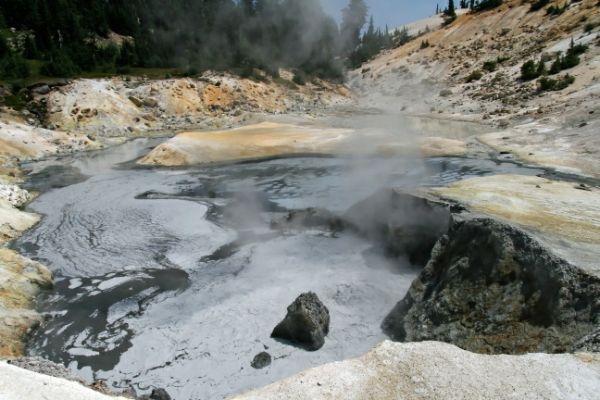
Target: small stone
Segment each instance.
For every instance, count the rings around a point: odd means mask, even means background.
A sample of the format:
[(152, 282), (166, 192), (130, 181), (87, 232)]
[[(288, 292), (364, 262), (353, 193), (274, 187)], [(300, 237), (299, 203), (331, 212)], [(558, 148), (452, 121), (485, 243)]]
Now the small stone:
[(251, 361), (251, 366), (256, 369), (262, 369), (270, 365), (272, 361), (272, 358), (270, 354), (266, 352), (261, 352), (255, 356), (252, 362)]

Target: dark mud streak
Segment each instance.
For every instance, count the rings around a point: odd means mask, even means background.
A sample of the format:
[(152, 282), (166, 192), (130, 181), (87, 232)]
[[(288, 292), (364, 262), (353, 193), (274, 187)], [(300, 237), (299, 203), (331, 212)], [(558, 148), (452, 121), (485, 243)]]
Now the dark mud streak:
[[(125, 321), (126, 317), (139, 317), (158, 296), (163, 295), (175, 296), (188, 288), (190, 284), (188, 274), (178, 269), (166, 269), (138, 272), (111, 274), (107, 277), (78, 278), (81, 283), (79, 287), (70, 289), (71, 280), (65, 278), (56, 282), (54, 290), (43, 294), (38, 301), (40, 310), (48, 313), (47, 318), (29, 339), (29, 349), (33, 354), (47, 357), (55, 361), (67, 364), (77, 360), (79, 368), (90, 366), (97, 370), (112, 370), (117, 364), (121, 354), (131, 347), (132, 332)], [(137, 309), (128, 312), (120, 318), (109, 323), (107, 319), (110, 307), (122, 301), (132, 301), (137, 303)], [(81, 346), (88, 350), (97, 351), (97, 355), (80, 356), (69, 353), (69, 349), (75, 344), (71, 340), (87, 330), (87, 334)], [(109, 289), (102, 291), (94, 281), (101, 282), (111, 279), (130, 277), (127, 281)]]

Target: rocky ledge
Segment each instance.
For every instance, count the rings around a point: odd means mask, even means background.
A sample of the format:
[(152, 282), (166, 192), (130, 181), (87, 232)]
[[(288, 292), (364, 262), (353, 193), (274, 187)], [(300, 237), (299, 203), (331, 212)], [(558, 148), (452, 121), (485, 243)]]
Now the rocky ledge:
[(454, 222), (447, 235), (443, 236), (434, 247), (431, 259), (405, 297), (390, 313), (383, 324), (384, 329), (394, 340), (405, 341), (437, 340), (452, 343), (471, 351), (483, 353), (506, 353), (510, 354), (540, 351), (554, 353), (581, 350), (592, 350), (597, 347), (597, 335), (589, 335), (600, 326), (600, 279), (587, 273), (555, 255), (524, 232), (509, 225), (490, 219), (472, 219)]
[(307, 399), (346, 399), (351, 400), (374, 399), (493, 399), (497, 400), (508, 399), (595, 399), (600, 388), (600, 355), (583, 353), (558, 355), (530, 354), (523, 356), (491, 356), (470, 353), (452, 345), (434, 342), (410, 343), (394, 343), (387, 341), (360, 358), (325, 365), (312, 369), (265, 387), (232, 398), (232, 400)]

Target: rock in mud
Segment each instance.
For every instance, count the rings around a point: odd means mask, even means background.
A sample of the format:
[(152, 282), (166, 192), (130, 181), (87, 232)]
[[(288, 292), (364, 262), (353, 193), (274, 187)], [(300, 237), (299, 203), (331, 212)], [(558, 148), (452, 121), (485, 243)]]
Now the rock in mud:
[(325, 230), (333, 232), (338, 232), (344, 230), (344, 224), (341, 218), (335, 214), (325, 209), (315, 208), (309, 208), (307, 209), (290, 211), (281, 216), (274, 218), (271, 222), (271, 227), (275, 229), (286, 230), (319, 229)]
[(169, 394), (163, 389), (154, 389), (151, 394), (150, 396), (150, 400), (171, 400), (171, 398)]
[(330, 318), (328, 309), (323, 304), (315, 293), (309, 292), (300, 295), (287, 309), (287, 314), (283, 321), (278, 324), (272, 332), (271, 337), (285, 340), (297, 345), (309, 351), (315, 351), (319, 349), (324, 345), (325, 337), (329, 331), (329, 326)]
[(161, 388), (157, 388), (159, 389), (153, 389), (150, 395), (146, 395), (138, 397), (138, 400), (172, 400), (170, 396), (166, 390)]
[[(531, 352), (559, 353), (572, 350), (576, 341), (594, 331), (600, 323), (600, 279), (586, 273), (553, 254), (525, 233), (509, 225), (489, 219), (473, 219), (454, 223), (448, 234), (442, 237), (433, 250), (431, 259), (404, 299), (398, 303), (385, 320), (383, 326), (386, 333), (397, 341), (414, 341), (435, 340), (453, 343), (464, 349), (481, 353), (500, 353), (517, 354)], [(580, 348), (587, 349), (595, 342), (591, 339), (582, 343)]]
[(451, 219), (450, 209), (444, 204), (388, 189), (383, 189), (365, 200), (353, 206), (344, 214), (343, 219), (358, 231), (377, 243), (381, 243), (394, 255), (406, 255), (413, 264), (424, 266), (430, 258), (431, 251), (438, 239), (448, 231)]
[(251, 366), (256, 369), (262, 369), (270, 365), (272, 361), (272, 358), (270, 354), (266, 352), (261, 352), (255, 356), (252, 362), (251, 361)]

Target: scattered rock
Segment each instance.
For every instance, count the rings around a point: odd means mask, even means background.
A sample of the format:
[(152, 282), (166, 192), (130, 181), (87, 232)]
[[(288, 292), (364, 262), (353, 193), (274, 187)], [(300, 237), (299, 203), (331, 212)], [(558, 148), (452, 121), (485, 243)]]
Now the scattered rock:
[(128, 98), (135, 106), (139, 108), (143, 107), (144, 104), (143, 101), (138, 98), (134, 96), (129, 96)]
[(251, 366), (256, 369), (262, 369), (270, 365), (272, 361), (272, 358), (270, 354), (266, 352), (261, 352), (255, 356), (252, 362), (251, 361)]
[(445, 89), (441, 91), (440, 91), (439, 95), (441, 96), (439, 97), (448, 97), (452, 95), (454, 93), (449, 89)]
[(287, 315), (275, 328), (272, 333), (271, 337), (289, 341), (309, 351), (315, 351), (319, 349), (324, 345), (325, 337), (329, 331), (329, 325), (330, 319), (328, 310), (322, 303), (316, 294), (312, 292), (308, 292), (300, 295), (287, 309)]

